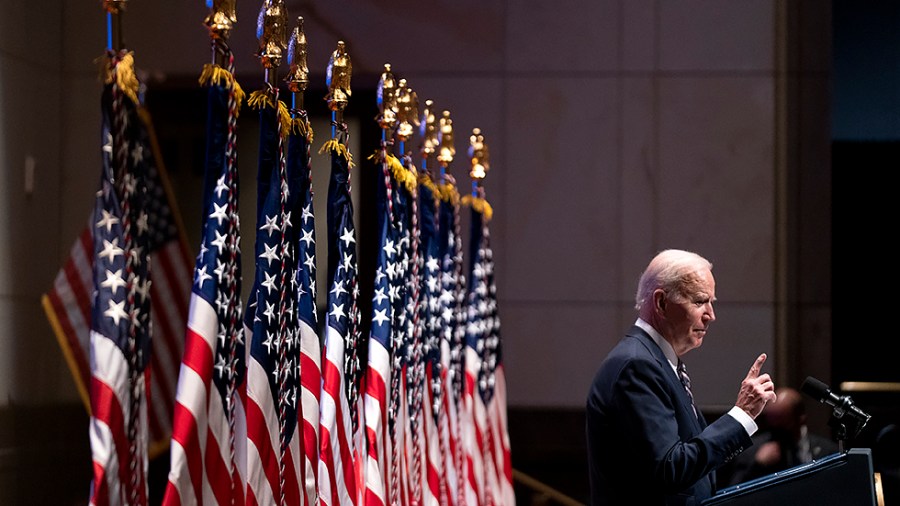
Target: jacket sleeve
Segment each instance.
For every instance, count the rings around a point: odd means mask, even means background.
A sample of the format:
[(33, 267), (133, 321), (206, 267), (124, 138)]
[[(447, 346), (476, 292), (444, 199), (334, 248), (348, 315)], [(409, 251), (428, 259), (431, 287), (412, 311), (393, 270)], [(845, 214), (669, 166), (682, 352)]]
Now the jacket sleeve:
[(682, 388), (671, 371), (667, 371), (654, 360), (631, 360), (624, 364), (616, 379), (614, 402), (620, 417), (621, 428), (629, 440), (636, 442), (634, 451), (639, 452), (638, 461), (647, 463), (647, 469), (643, 470), (656, 486), (668, 493), (676, 493), (689, 488), (739, 454), (753, 443), (739, 422), (726, 415), (702, 429), (691, 408), (678, 388)]

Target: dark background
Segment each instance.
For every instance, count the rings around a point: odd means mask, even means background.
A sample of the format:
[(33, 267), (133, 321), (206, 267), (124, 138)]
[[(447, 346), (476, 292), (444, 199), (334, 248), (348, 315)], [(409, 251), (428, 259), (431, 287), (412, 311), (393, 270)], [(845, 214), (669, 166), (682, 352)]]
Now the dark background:
[[(832, 387), (837, 391), (843, 381), (900, 382), (893, 317), (896, 310), (890, 306), (896, 284), (894, 244), (897, 192), (893, 174), (900, 164), (900, 3), (833, 0), (833, 65), (831, 73), (832, 117), (831, 206), (818, 211), (832, 215)], [(86, 504), (90, 479), (90, 448), (84, 431), (89, 418), (80, 405), (57, 407), (12, 407), (0, 416), (0, 438), (10, 435), (37, 434), (12, 465), (25, 470), (15, 495), (17, 504)], [(578, 410), (510, 408), (509, 425), (514, 468), (579, 501), (587, 501), (587, 487), (583, 411)], [(874, 417), (851, 446), (874, 447), (876, 469), (897, 460), (896, 450), (886, 450), (877, 445), (878, 432), (900, 420), (900, 393), (852, 392), (853, 400)], [(202, 107), (204, 100), (195, 100), (196, 86), (192, 82), (180, 90), (175, 87), (157, 89), (147, 99), (158, 131), (164, 131), (164, 122), (182, 128), (196, 120), (202, 133), (204, 111), (176, 107), (181, 103)], [(153, 501), (159, 501), (168, 466), (168, 455), (163, 455), (152, 463)], [(520, 488), (520, 504), (554, 504), (528, 494)], [(367, 148), (377, 145), (377, 132), (366, 131), (361, 144)], [(346, 111), (364, 119), (363, 124), (371, 126), (372, 109)], [(351, 105), (375, 103), (369, 98), (351, 101)], [(165, 151), (178, 148), (163, 144), (164, 156), (182, 156)], [(354, 94), (374, 94), (374, 90), (354, 90)], [(829, 410), (826, 406), (812, 405), (811, 410)], [(710, 420), (722, 413), (705, 413)], [(196, 146), (202, 160), (202, 142)], [(168, 104), (153, 111), (154, 104)], [(356, 82), (376, 82), (371, 79), (360, 79)]]

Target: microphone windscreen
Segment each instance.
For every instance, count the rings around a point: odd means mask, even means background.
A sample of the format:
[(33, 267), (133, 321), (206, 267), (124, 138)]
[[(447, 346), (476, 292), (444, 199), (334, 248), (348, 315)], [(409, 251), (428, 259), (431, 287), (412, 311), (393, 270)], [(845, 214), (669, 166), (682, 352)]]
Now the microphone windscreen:
[(826, 384), (815, 378), (811, 377), (807, 377), (804, 381), (800, 390), (820, 402), (827, 397), (830, 392), (830, 390)]

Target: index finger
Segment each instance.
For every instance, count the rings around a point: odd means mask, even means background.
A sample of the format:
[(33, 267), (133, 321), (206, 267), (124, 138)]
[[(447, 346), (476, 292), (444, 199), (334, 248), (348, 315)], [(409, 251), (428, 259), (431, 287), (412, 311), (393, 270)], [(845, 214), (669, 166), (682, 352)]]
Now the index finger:
[(758, 377), (762, 367), (766, 360), (768, 355), (762, 352), (751, 367), (747, 375), (747, 378), (750, 379)]

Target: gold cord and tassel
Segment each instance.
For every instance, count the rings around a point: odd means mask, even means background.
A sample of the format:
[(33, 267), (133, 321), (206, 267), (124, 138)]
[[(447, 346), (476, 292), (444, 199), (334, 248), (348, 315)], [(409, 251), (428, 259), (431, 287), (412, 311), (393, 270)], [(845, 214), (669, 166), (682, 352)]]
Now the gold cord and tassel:
[(426, 172), (419, 173), (418, 180), (419, 184), (427, 188), (431, 191), (435, 206), (441, 200), (440, 189), (438, 186)]
[(306, 137), (307, 142), (311, 144), (313, 141), (313, 130), (310, 123), (306, 117), (299, 117), (292, 118), (291, 127), (291, 132), (296, 133), (305, 137)]
[(491, 220), (493, 212), (492, 207), (486, 199), (479, 197), (474, 197), (470, 195), (466, 195), (462, 197), (462, 204), (466, 206), (471, 206), (476, 211), (483, 215), (486, 222)]
[(115, 79), (116, 86), (135, 104), (140, 106), (137, 95), (139, 87), (139, 82), (134, 70), (134, 61), (133, 52), (126, 52), (116, 64), (112, 65), (115, 61), (115, 57), (108, 54), (102, 56), (95, 59), (95, 63), (99, 66), (101, 81), (105, 84), (112, 84)]
[[(252, 108), (258, 110), (265, 108), (276, 108), (275, 98), (266, 90), (254, 90), (251, 94), (248, 100), (248, 105)], [(280, 132), (282, 136), (287, 136), (293, 126), (293, 120), (285, 103), (279, 100), (277, 103), (277, 114)]]
[(318, 152), (322, 154), (329, 152), (337, 153), (348, 161), (348, 168), (353, 168), (354, 164), (352, 160), (352, 156), (347, 147), (336, 139), (332, 138), (325, 142)]
[(455, 185), (451, 183), (445, 183), (438, 186), (441, 200), (449, 203), (455, 206), (459, 204), (460, 200), (460, 195)]
[(226, 88), (234, 88), (235, 97), (238, 107), (238, 111), (245, 97), (245, 93), (234, 77), (232, 73), (216, 64), (208, 63), (204, 65), (198, 81), (201, 86), (209, 86), (211, 85), (222, 86)]

